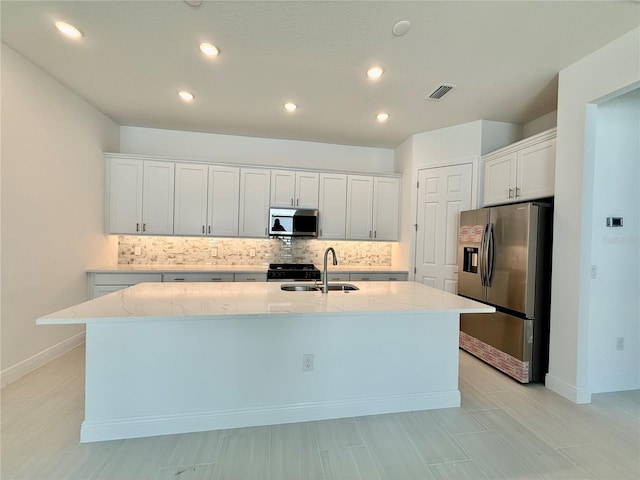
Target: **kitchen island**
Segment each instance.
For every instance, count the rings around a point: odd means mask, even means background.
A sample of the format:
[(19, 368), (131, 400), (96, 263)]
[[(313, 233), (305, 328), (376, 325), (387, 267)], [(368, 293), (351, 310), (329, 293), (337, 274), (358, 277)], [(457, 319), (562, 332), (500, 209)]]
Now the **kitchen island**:
[(40, 325), (86, 324), (86, 375), (85, 418), (81, 430), (81, 442), (86, 442), (248, 426), (283, 423), (458, 406), (458, 334), (460, 313), (492, 313), (494, 308), (413, 282), (356, 282), (357, 292), (283, 292), (277, 282), (265, 283), (143, 283), (37, 319)]

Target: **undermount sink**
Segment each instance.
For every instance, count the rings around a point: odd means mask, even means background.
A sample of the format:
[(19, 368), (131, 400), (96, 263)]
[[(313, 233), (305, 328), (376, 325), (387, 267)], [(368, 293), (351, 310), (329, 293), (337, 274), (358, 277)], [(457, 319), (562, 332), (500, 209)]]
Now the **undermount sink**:
[[(281, 284), (281, 290), (286, 291), (322, 291), (322, 285), (311, 285), (307, 284), (303, 285), (295, 284)], [(351, 284), (343, 283), (334, 283), (328, 285), (328, 291), (342, 291), (346, 292), (358, 290), (360, 289), (356, 286)]]

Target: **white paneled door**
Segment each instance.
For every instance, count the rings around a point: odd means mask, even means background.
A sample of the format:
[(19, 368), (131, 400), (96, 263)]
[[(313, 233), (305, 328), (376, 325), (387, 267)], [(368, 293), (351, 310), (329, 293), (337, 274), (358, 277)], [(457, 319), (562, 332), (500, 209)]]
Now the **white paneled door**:
[(472, 164), (460, 165), (418, 170), (418, 188), (416, 254), (415, 262), (416, 270), (415, 281), (456, 294), (457, 292), (457, 241), (459, 221), (459, 212), (471, 209), (472, 173)]

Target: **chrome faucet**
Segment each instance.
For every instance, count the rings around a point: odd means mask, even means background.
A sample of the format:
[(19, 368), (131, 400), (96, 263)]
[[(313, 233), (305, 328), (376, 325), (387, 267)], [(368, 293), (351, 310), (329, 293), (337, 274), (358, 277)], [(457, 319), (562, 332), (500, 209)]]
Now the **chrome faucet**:
[(338, 265), (338, 262), (334, 248), (330, 247), (325, 250), (324, 256), (323, 273), (323, 278), (322, 293), (328, 293), (328, 280), (327, 271), (328, 255), (330, 251), (333, 256), (333, 265)]

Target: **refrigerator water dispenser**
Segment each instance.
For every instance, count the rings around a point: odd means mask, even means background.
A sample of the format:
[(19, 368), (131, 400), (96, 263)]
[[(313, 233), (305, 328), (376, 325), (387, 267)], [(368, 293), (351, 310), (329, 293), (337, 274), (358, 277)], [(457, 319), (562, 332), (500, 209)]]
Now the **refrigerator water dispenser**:
[(463, 271), (471, 273), (478, 273), (478, 247), (464, 247), (463, 258)]

